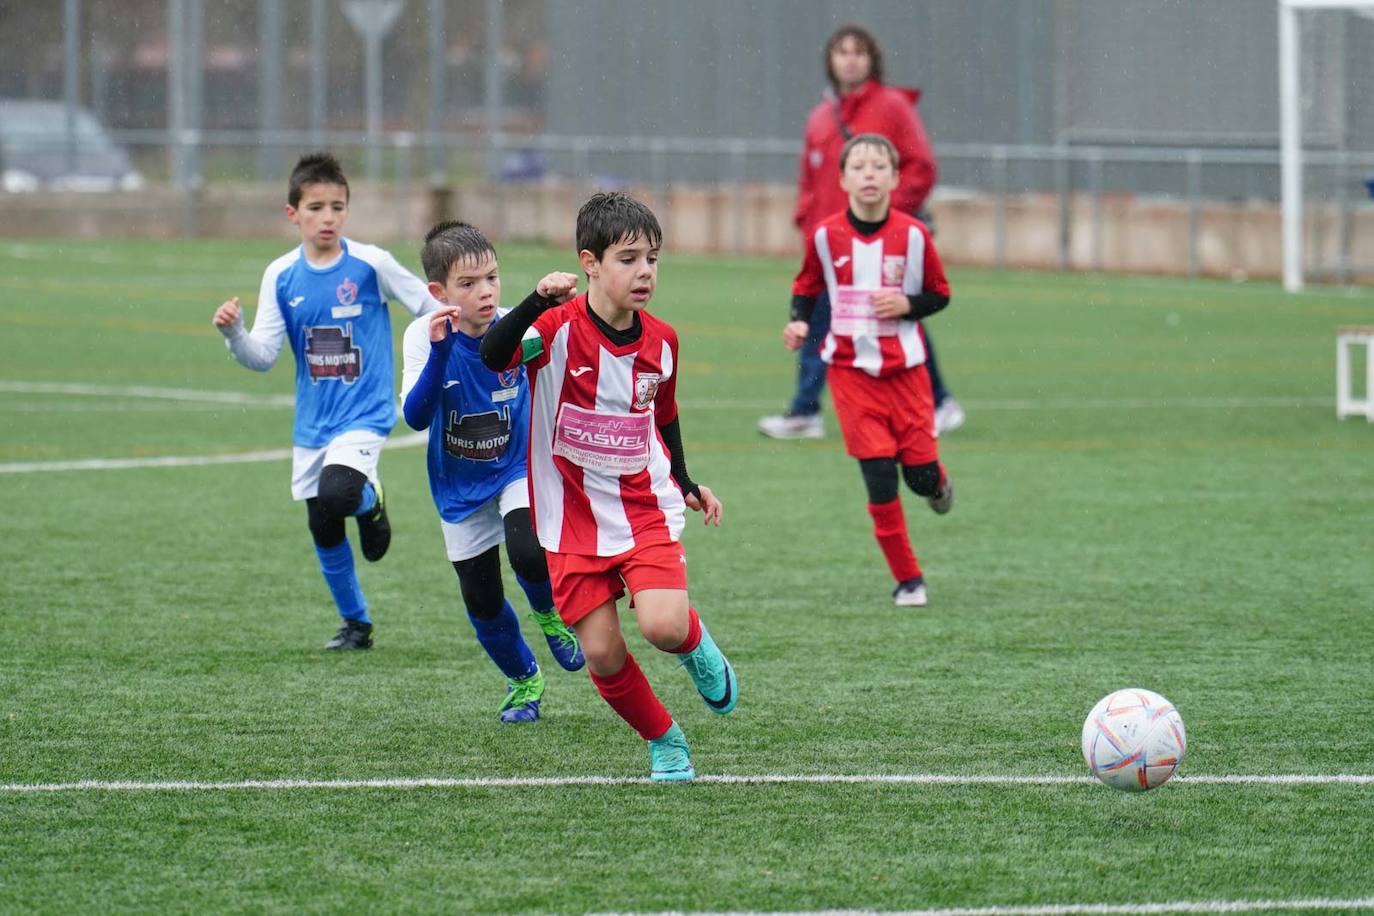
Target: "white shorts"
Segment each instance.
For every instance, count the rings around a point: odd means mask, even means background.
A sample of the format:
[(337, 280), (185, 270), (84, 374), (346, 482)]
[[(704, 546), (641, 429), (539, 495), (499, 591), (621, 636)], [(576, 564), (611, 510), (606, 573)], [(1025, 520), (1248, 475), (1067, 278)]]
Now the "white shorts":
[(322, 448), (293, 447), (293, 466), (291, 488), (293, 500), (301, 501), (318, 495), (320, 472), (326, 464), (335, 464), (350, 467), (364, 474), (372, 482), (378, 482), (378, 464), (386, 437), (370, 431), (353, 430), (341, 434)]
[(504, 516), (519, 508), (528, 508), (530, 504), (527, 478), (520, 478), (508, 485), (496, 496), (460, 522), (452, 523), (441, 520), (441, 526), (447, 550), (448, 559), (455, 562), (472, 558), (505, 541)]

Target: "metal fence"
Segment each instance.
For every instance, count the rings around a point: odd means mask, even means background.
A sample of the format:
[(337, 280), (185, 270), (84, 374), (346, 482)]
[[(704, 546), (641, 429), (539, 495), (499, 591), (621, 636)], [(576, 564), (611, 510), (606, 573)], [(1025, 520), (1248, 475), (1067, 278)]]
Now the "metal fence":
[[(447, 133), (340, 131), (192, 131), (132, 130), (112, 132), (112, 139), (131, 148), (154, 182), (168, 180), (170, 162), (189, 159), (202, 165), (203, 175), (181, 186), (191, 189), (213, 184), (260, 184), (258, 164), (265, 152), (287, 162), (318, 143), (338, 153), (346, 167), (372, 159), (383, 163), (378, 178), (398, 190), (402, 201), (425, 188), (490, 182), (488, 163), (496, 163), (496, 182), (508, 185), (545, 182), (570, 184), (587, 194), (595, 188), (635, 185), (659, 196), (676, 187), (702, 184), (736, 186), (767, 184), (790, 187), (800, 150), (794, 141), (746, 138), (648, 137), (461, 132)], [(1276, 150), (1152, 147), (950, 144), (936, 146), (942, 175), (935, 199), (973, 197), (991, 202), (994, 214), (993, 260), (999, 267), (1008, 264), (1008, 208), (1012, 201), (1027, 194), (1052, 195), (1058, 206), (1060, 265), (1070, 264), (1072, 202), (1089, 201), (1088, 246), (1092, 268), (1101, 267), (1106, 210), (1122, 195), (1182, 203), (1188, 212), (1187, 275), (1199, 273), (1198, 224), (1203, 206), (1228, 201), (1240, 207), (1258, 203), (1270, 205), (1278, 200), (1280, 159)], [(1305, 163), (1308, 209), (1326, 211), (1333, 219), (1313, 222), (1319, 232), (1329, 223), (1334, 240), (1317, 239), (1317, 248), (1336, 252), (1329, 262), (1308, 265), (1313, 276), (1344, 281), (1370, 270), (1355, 259), (1355, 213), (1374, 208), (1367, 183), (1374, 172), (1374, 153), (1310, 152)], [(742, 236), (744, 200), (733, 194), (731, 223)], [(407, 226), (410, 214), (401, 212), (397, 224)], [(1236, 175), (1248, 176), (1238, 194)]]
[[(1071, 200), (1091, 200), (1090, 248), (1099, 253), (1105, 212), (1116, 194), (1183, 200), (1189, 209), (1189, 271), (1197, 271), (1197, 216), (1207, 202), (1277, 201), (1279, 194), (1273, 0), (786, 0), (296, 0), (0, 0), (0, 97), (55, 98), (93, 111), (150, 182), (191, 189), (235, 182), (280, 182), (296, 154), (324, 146), (342, 154), (350, 174), (390, 182), (401, 188), (549, 179), (589, 186), (627, 184), (662, 189), (688, 184), (794, 184), (802, 121), (823, 87), (820, 45), (837, 23), (854, 18), (872, 27), (885, 47), (888, 81), (925, 89), (920, 106), (941, 163), (937, 195), (977, 194), (996, 202), (998, 263), (1006, 261), (1006, 209), (1018, 195), (1049, 194), (1060, 200), (1061, 263), (1069, 258)], [(1309, 266), (1341, 278), (1358, 269), (1353, 214), (1367, 206), (1362, 180), (1374, 167), (1374, 109), (1362, 102), (1374, 88), (1374, 20), (1341, 11), (1309, 15), (1303, 29), (1308, 208), (1337, 214), (1317, 227), (1337, 235), (1330, 262)]]

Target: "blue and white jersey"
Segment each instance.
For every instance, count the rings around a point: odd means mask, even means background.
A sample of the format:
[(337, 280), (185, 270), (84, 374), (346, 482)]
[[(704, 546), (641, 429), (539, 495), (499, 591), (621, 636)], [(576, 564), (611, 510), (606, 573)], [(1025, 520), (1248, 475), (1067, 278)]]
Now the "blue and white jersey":
[[(508, 485), (526, 477), (530, 401), (528, 381), (523, 365), (507, 372), (493, 372), (483, 364), (478, 353), (481, 339), (471, 337), (454, 328), (455, 339), (442, 375), (442, 390), (429, 431), (427, 462), (431, 493), (442, 520), (451, 523), (462, 521), (496, 496)], [(427, 319), (421, 318), (406, 328), (403, 343), (402, 402), (418, 381), (431, 354)], [(509, 310), (498, 309), (497, 320)]]
[(344, 432), (362, 430), (388, 435), (397, 420), (389, 299), (398, 301), (417, 316), (432, 311), (436, 305), (425, 284), (381, 248), (343, 238), (340, 258), (323, 268), (308, 263), (301, 246), (272, 262), (264, 273), (252, 333), (244, 332), (241, 323), (225, 330), (229, 350), (244, 365), (263, 372), (275, 363), (283, 339), (288, 340), (296, 360), (296, 397), (293, 442), (297, 447), (320, 448)]

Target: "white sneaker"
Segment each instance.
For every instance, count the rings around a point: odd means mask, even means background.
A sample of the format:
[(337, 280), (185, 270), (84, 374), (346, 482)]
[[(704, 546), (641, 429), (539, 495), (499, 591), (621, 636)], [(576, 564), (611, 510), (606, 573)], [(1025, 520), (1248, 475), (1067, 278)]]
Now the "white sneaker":
[(757, 424), (760, 433), (773, 439), (821, 439), (825, 436), (823, 422), (819, 414), (806, 416), (800, 415), (779, 415), (762, 417)]
[(918, 578), (898, 585), (893, 594), (894, 604), (899, 607), (926, 607), (928, 602), (926, 588), (923, 581)]
[(935, 422), (937, 433), (941, 435), (954, 431), (964, 425), (966, 418), (964, 410), (953, 397), (947, 397), (937, 408), (935, 412)]

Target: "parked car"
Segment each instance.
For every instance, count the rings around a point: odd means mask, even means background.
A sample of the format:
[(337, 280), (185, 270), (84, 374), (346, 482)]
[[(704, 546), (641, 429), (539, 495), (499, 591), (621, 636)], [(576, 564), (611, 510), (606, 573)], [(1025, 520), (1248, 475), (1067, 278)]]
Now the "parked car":
[(75, 148), (68, 154), (67, 107), (61, 102), (25, 99), (0, 99), (0, 189), (10, 192), (27, 192), (41, 189), (106, 191), (119, 190), (138, 190), (144, 186), (144, 178), (133, 166), (127, 151), (115, 144), (104, 128), (88, 110), (79, 107), (75, 112)]

